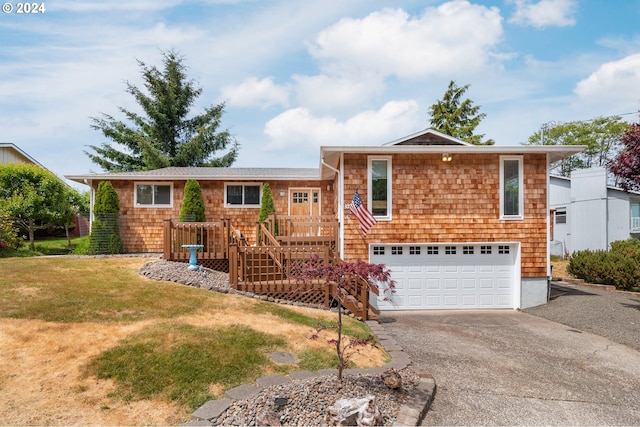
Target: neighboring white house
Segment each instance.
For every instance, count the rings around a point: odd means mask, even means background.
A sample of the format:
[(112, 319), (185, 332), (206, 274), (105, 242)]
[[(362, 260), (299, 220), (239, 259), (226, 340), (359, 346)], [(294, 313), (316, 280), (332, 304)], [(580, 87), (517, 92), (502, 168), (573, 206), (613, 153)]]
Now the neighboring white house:
[(571, 178), (551, 176), (549, 190), (549, 204), (553, 217), (551, 232), (551, 254), (560, 256), (569, 255), (575, 251), (587, 249), (596, 250), (600, 249), (604, 250), (609, 249), (612, 242), (632, 238), (640, 238), (640, 192), (629, 192), (607, 185), (607, 171), (603, 168), (593, 168), (573, 171)]

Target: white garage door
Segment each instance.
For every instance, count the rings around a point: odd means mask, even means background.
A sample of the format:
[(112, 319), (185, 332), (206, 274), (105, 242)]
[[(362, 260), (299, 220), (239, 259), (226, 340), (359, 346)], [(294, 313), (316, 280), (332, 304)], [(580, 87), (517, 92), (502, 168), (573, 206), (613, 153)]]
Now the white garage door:
[(390, 303), (378, 297), (378, 307), (383, 310), (455, 309), (514, 308), (514, 268), (516, 256), (516, 244), (479, 243), (475, 244), (451, 244), (418, 244), (374, 245), (370, 247), (370, 259), (372, 263), (384, 263), (391, 271), (391, 276), (396, 282), (396, 292)]

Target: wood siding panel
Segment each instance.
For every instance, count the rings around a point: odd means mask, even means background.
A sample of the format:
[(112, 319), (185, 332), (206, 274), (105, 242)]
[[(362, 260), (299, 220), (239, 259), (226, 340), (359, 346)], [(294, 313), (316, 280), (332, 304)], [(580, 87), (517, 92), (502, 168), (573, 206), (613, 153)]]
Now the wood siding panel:
[[(120, 229), (124, 244), (125, 252), (133, 253), (138, 252), (163, 252), (163, 219), (178, 220), (184, 192), (185, 181), (179, 181), (173, 182), (173, 208), (143, 208), (134, 206), (134, 199), (135, 183), (131, 181), (122, 181), (112, 180), (111, 182), (119, 196), (121, 213), (120, 220)], [(198, 181), (203, 195), (206, 220), (214, 221), (229, 217), (233, 226), (243, 232), (251, 245), (255, 243), (256, 222), (259, 215), (260, 208), (224, 208), (224, 181), (206, 181)], [(270, 185), (276, 211), (280, 215), (288, 215), (288, 188), (293, 187), (319, 187), (321, 191), (322, 215), (330, 215), (335, 213), (336, 197), (332, 181), (270, 181)], [(171, 181), (149, 180), (154, 183), (171, 183)], [(99, 182), (95, 181), (93, 185), (96, 190)], [(285, 195), (281, 197), (280, 190), (285, 190)], [(234, 183), (243, 181), (234, 179)]]
[[(378, 221), (365, 238), (360, 234), (358, 220), (345, 210), (345, 258), (349, 260), (368, 259), (368, 243), (453, 242), (521, 242), (521, 277), (545, 277), (547, 273), (547, 179), (546, 155), (525, 154), (523, 158), (524, 176), (524, 220), (500, 220), (500, 156), (496, 154), (478, 155), (463, 154), (455, 155), (451, 162), (442, 162), (440, 154), (392, 155), (392, 221)], [(345, 154), (345, 204), (349, 203), (356, 187), (365, 203), (368, 195), (367, 182), (367, 154)]]

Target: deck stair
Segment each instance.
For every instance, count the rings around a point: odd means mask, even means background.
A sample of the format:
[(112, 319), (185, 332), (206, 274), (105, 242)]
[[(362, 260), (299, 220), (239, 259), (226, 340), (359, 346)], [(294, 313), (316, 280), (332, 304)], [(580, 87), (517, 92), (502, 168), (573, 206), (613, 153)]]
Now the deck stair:
[[(327, 286), (326, 279), (303, 280), (295, 277), (295, 266), (309, 262), (312, 258), (326, 264), (344, 262), (337, 256), (338, 222), (329, 217), (288, 217), (271, 215), (266, 222), (257, 225), (255, 243), (248, 241), (241, 231), (233, 227), (230, 219), (198, 223), (179, 222), (169, 219), (164, 219), (164, 259), (185, 262), (189, 259), (189, 252), (183, 248), (184, 244), (203, 243), (203, 249), (197, 252), (198, 265), (229, 273), (229, 284), (235, 289), (273, 298), (327, 306), (331, 306), (337, 287)], [(369, 302), (369, 290), (374, 291), (364, 279), (356, 277), (350, 279), (342, 303), (343, 307), (362, 320), (377, 320), (380, 314)]]

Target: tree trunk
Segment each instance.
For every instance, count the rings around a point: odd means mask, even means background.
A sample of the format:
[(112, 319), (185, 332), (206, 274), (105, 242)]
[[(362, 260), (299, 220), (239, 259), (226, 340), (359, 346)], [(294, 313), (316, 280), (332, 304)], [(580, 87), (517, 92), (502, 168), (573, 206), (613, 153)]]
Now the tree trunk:
[(35, 226), (34, 221), (33, 219), (29, 219), (28, 224), (28, 229), (29, 239), (30, 243), (29, 246), (32, 251), (35, 250)]

